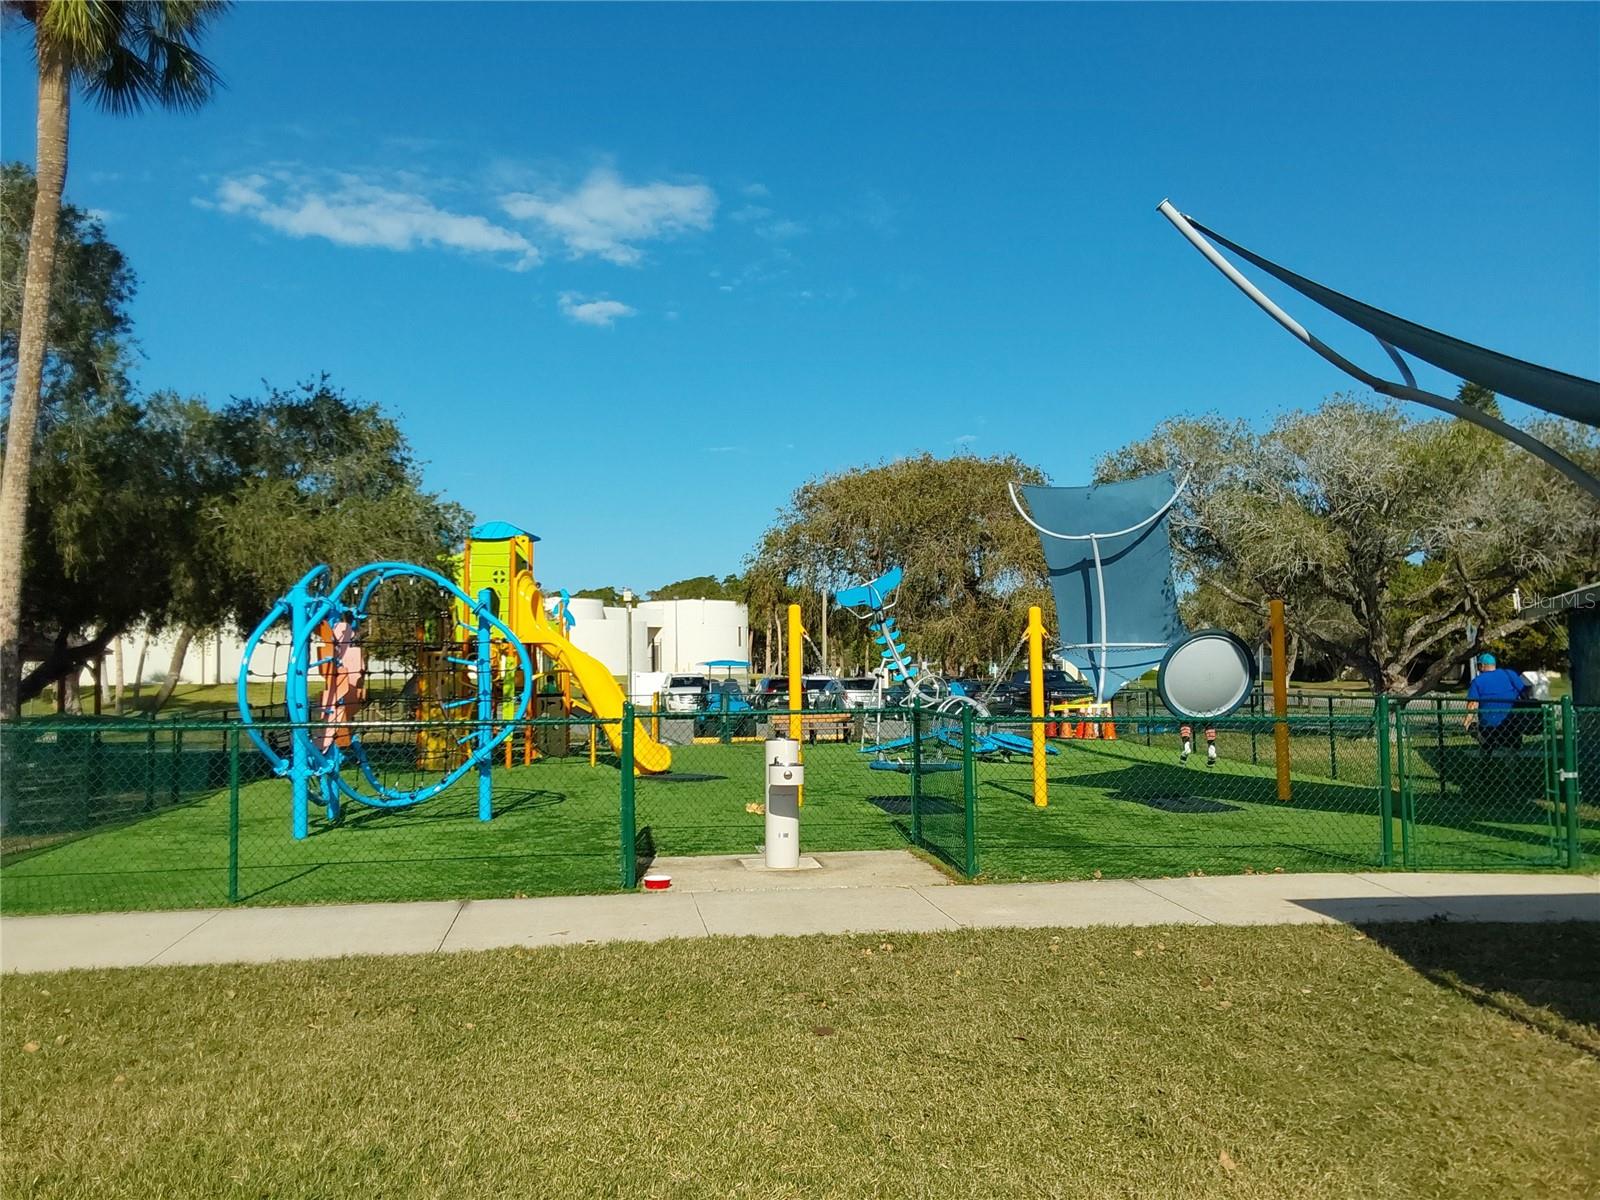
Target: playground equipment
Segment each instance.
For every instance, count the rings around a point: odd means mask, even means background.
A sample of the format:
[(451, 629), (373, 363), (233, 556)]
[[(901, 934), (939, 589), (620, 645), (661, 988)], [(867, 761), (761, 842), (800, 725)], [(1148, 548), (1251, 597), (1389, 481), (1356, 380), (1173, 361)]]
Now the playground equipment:
[[(587, 711), (613, 747), (620, 751), (626, 698), (606, 667), (578, 649), (565, 636), (573, 623), (564, 592), (547, 605), (533, 577), (533, 535), (501, 521), (475, 527), (456, 562), (456, 579), (416, 564), (380, 562), (357, 568), (335, 582), (327, 566), (313, 568), (272, 607), (245, 644), (237, 685), (242, 724), (275, 773), (291, 782), (293, 835), (306, 838), (314, 795), (330, 823), (340, 819), (345, 801), (386, 809), (405, 808), (430, 800), (476, 770), (479, 819), (492, 819), (492, 755), (503, 745), (510, 765), (512, 735), (527, 717), (541, 679), (564, 713)], [(265, 677), (282, 681), (285, 723), (267, 725), (251, 703), (250, 681), (263, 676), (253, 662), (268, 643), (288, 660), (281, 674), (275, 667)], [(384, 713), (367, 695), (373, 666), (392, 671), (396, 665), (410, 676), (400, 695), (401, 712)], [(670, 769), (671, 753), (636, 719), (633, 742), (635, 770), (653, 774)], [(531, 761), (533, 727), (523, 723), (525, 761)], [(398, 591), (402, 600), (387, 611), (375, 599)], [(399, 758), (406, 761), (399, 785), (392, 770)], [(313, 706), (310, 682), (321, 681), (321, 694)]]
[(878, 578), (835, 592), (834, 602), (865, 622), (875, 646), (879, 647), (882, 666), (891, 681), (908, 687), (908, 703), (925, 705), (942, 714), (958, 713), (962, 707), (974, 707), (980, 715), (988, 716), (987, 709), (980, 698), (965, 695), (959, 688), (953, 688), (925, 665), (911, 659), (903, 634), (890, 610), (894, 608), (904, 572), (897, 565)]
[[(464, 548), (459, 565), (463, 592), (481, 589), (491, 592), (497, 612), (504, 614), (511, 641), (544, 655), (556, 671), (563, 710), (584, 709), (600, 720), (602, 733), (618, 753), (622, 747), (622, 720), (626, 696), (606, 666), (577, 648), (566, 636), (573, 623), (564, 592), (548, 606), (532, 573), (535, 536), (507, 522), (493, 522), (475, 527)], [(635, 719), (633, 748), (636, 767), (645, 774), (669, 771), (672, 751), (653, 737), (646, 722)], [(511, 654), (509, 646), (502, 649), (502, 657)], [(575, 697), (573, 683), (583, 695)]]
[[(477, 770), (479, 819), (488, 821), (493, 813), (489, 759), (527, 710), (534, 674), (526, 649), (515, 643), (522, 684), (512, 694), (509, 713), (496, 722), (494, 696), (496, 641), (511, 647), (512, 630), (495, 614), (492, 595), (486, 589), (474, 599), (444, 575), (414, 564), (381, 562), (359, 567), (333, 583), (326, 565), (309, 570), (272, 608), (246, 641), (237, 686), (242, 725), (277, 774), (291, 781), (293, 837), (307, 837), (313, 789), (330, 822), (338, 820), (345, 800), (377, 808), (403, 808), (426, 801)], [(392, 742), (393, 722), (357, 722), (368, 663), (360, 638), (370, 623), (383, 615), (372, 603), (382, 587), (407, 582), (431, 584), (454, 601), (456, 631), (449, 660), (454, 682), (471, 686), (435, 698), (442, 711), (471, 710), (458, 744), (467, 748), (455, 761), (442, 763), (440, 777), (421, 786), (397, 788), (383, 778), (369, 754), (368, 740)], [(249, 693), (252, 657), (269, 633), (287, 624), (288, 663), (283, 682), (287, 745), (271, 738), (255, 716)], [(308, 681), (315, 672), (324, 684), (315, 716), (311, 706)], [(347, 765), (357, 769), (354, 781), (343, 772)]]

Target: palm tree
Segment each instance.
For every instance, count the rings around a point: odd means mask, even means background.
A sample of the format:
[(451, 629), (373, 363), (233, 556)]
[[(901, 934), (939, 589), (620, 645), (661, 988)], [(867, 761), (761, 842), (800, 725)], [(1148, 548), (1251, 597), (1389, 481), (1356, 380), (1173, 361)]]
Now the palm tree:
[(58, 223), (66, 171), (70, 102), (75, 86), (100, 108), (118, 115), (135, 113), (150, 105), (189, 112), (202, 106), (220, 83), (215, 70), (194, 46), (205, 29), (227, 4), (220, 0), (3, 0), (4, 19), (30, 28), (38, 67), (36, 175), (37, 191), (28, 246), (20, 320), (17, 363), (0, 485), (0, 720), (15, 720), (21, 661), (19, 642), (22, 566), (28, 488), (38, 415)]

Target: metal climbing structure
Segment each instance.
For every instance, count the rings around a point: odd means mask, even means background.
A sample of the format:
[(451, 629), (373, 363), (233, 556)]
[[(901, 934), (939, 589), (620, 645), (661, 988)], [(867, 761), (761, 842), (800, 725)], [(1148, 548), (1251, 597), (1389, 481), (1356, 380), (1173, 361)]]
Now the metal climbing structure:
[[(357, 568), (334, 582), (326, 565), (314, 567), (274, 604), (246, 642), (237, 684), (239, 709), (245, 730), (277, 775), (291, 781), (293, 837), (301, 839), (309, 835), (311, 804), (320, 803), (330, 823), (339, 819), (346, 801), (382, 809), (406, 808), (432, 799), (471, 772), (477, 771), (479, 819), (492, 818), (491, 762), (494, 753), (528, 711), (535, 671), (527, 649), (495, 611), (495, 595), (486, 587), (474, 598), (443, 574), (411, 563), (379, 562)], [(452, 626), (435, 639), (442, 673), (458, 685), (428, 699), (440, 712), (461, 717), (456, 752), (435, 761), (437, 777), (398, 788), (373, 761), (366, 742), (393, 734), (396, 722), (356, 720), (364, 699), (368, 660), (364, 635), (379, 613), (373, 601), (383, 587), (407, 582), (435, 587), (442, 596), (439, 620)], [(259, 720), (251, 699), (252, 659), (269, 642), (288, 650), (283, 682), (284, 723), (275, 726)], [(320, 678), (321, 694), (313, 704), (311, 682)]]

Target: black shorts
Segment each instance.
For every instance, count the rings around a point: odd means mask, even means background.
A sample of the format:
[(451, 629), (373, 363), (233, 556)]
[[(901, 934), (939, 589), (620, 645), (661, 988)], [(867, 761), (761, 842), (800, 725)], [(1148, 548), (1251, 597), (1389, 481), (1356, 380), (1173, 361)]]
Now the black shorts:
[(1519, 724), (1508, 716), (1497, 725), (1487, 726), (1480, 723), (1474, 726), (1474, 731), (1482, 748), (1487, 752), (1498, 748), (1515, 749), (1520, 747), (1521, 739)]

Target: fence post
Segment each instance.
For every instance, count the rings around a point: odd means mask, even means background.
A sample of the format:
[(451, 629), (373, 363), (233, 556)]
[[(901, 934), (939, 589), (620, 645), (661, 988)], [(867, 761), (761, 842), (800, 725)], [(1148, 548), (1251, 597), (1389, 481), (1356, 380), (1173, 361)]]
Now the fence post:
[(1406, 869), (1415, 868), (1416, 852), (1414, 833), (1414, 798), (1413, 773), (1410, 768), (1410, 738), (1408, 732), (1407, 705), (1403, 702), (1395, 716), (1396, 750), (1396, 763), (1400, 778), (1401, 863)]
[(1252, 719), (1250, 725), (1251, 764), (1255, 766), (1258, 762), (1258, 721), (1253, 718), (1259, 717), (1261, 705), (1261, 693), (1259, 685), (1252, 688), (1250, 696), (1250, 711)]
[(978, 859), (976, 837), (976, 762), (974, 752), (973, 725), (973, 709), (969, 706), (962, 706), (962, 770), (964, 813), (965, 873), (968, 878), (974, 878), (978, 872)]
[(183, 728), (174, 717), (171, 762), (169, 773), (169, 797), (171, 805), (176, 805), (180, 797), (181, 769), (181, 757), (183, 745)]
[(1380, 860), (1383, 867), (1393, 866), (1393, 814), (1390, 751), (1390, 712), (1387, 694), (1380, 694), (1376, 699), (1375, 719), (1378, 744), (1378, 776), (1380, 825)]
[(230, 903), (238, 903), (239, 897), (240, 751), (240, 727), (235, 724), (230, 727), (228, 739), (229, 769), (229, 841), (228, 880), (228, 899)]
[(1443, 710), (1442, 697), (1434, 697), (1437, 764), (1436, 773), (1438, 780), (1438, 795), (1442, 801), (1445, 794), (1446, 784)]
[(1334, 697), (1330, 694), (1327, 699), (1328, 735), (1330, 755), (1330, 779), (1338, 780), (1336, 741), (1334, 721)]
[(1562, 732), (1559, 777), (1564, 800), (1566, 843), (1566, 864), (1569, 869), (1578, 869), (1582, 863), (1582, 845), (1580, 836), (1579, 807), (1581, 795), (1581, 783), (1576, 752), (1576, 712), (1570, 693), (1561, 699)]
[(153, 810), (154, 806), (155, 744), (156, 740), (155, 715), (151, 714), (148, 718), (149, 722), (146, 738), (145, 773), (145, 796), (144, 811), (148, 812)]
[(637, 841), (635, 808), (634, 711), (632, 703), (626, 700), (623, 705), (620, 755), (619, 826), (621, 861), (621, 884), (624, 889), (631, 889), (637, 886)]
[(920, 845), (923, 837), (922, 824), (924, 795), (923, 790), (924, 775), (923, 738), (924, 727), (921, 700), (913, 700), (911, 720), (912, 754), (912, 794), (913, 840)]

